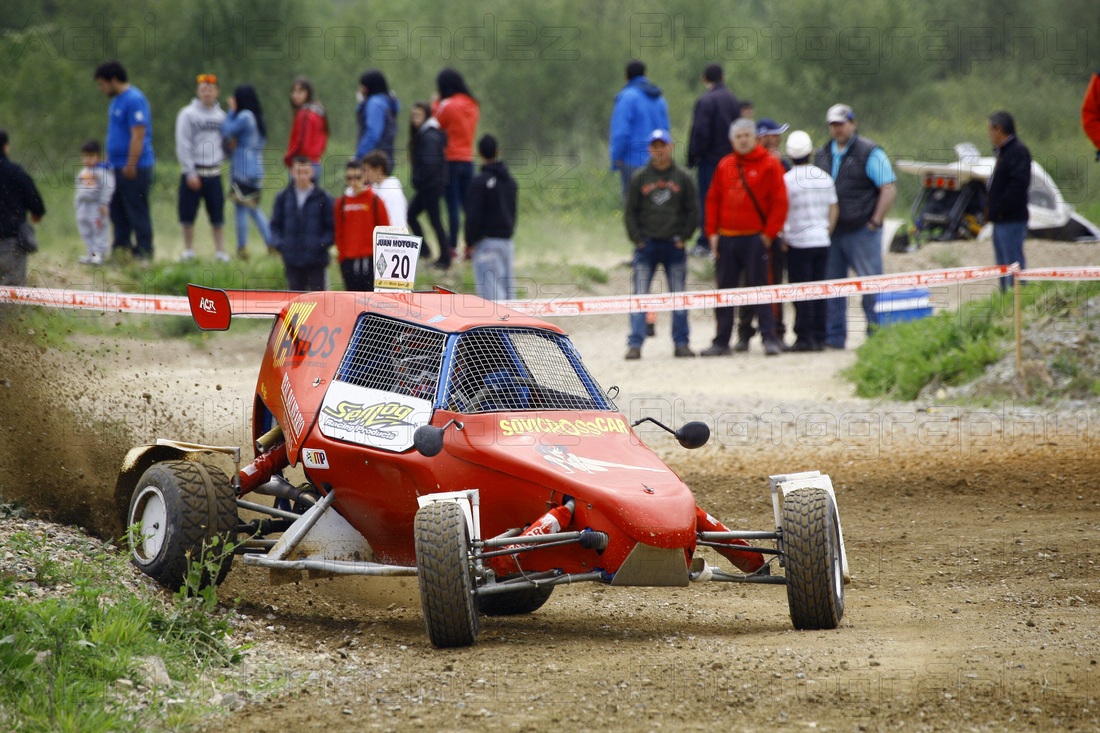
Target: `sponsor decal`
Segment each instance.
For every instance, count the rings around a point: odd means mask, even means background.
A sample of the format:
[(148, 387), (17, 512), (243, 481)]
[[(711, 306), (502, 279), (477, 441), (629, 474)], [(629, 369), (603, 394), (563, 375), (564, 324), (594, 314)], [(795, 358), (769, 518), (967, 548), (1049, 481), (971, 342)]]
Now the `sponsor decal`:
[(629, 433), (628, 428), (624, 420), (615, 417), (571, 420), (539, 417), (535, 418), (512, 418), (499, 420), (499, 426), (504, 436), (532, 434), (555, 434), (575, 436), (590, 436), (597, 437), (609, 433)]
[(303, 458), (304, 463), (307, 468), (326, 469), (330, 467), (324, 450), (316, 449), (304, 449), (301, 454)]
[(292, 435), (296, 442), (300, 437), (305, 426), (305, 422), (294, 394), (291, 385), (288, 375), (284, 372), (280, 390), (282, 398), (286, 417), (290, 424)]
[(286, 316), (278, 329), (273, 350), (273, 366), (282, 367), (289, 360), (291, 366), (298, 366), (308, 357), (318, 357), (323, 360), (331, 356), (336, 347), (335, 337), (342, 332), (341, 328), (331, 328), (325, 324), (309, 324), (308, 321), (317, 304), (300, 302), (289, 305)]
[(206, 297), (201, 297), (199, 300), (199, 305), (200, 309), (207, 313), (216, 314), (217, 310), (213, 299)]
[(412, 437), (416, 428), (430, 421), (432, 409), (430, 400), (400, 396), (381, 390), (361, 387), (334, 380), (324, 399), (318, 417), (320, 433), (330, 438), (393, 451), (403, 451), (413, 446)]
[(567, 447), (555, 445), (538, 445), (535, 450), (548, 462), (568, 474), (582, 473), (591, 474), (610, 471), (614, 469), (633, 471), (666, 472), (661, 469), (609, 462), (593, 458), (583, 457), (571, 452)]

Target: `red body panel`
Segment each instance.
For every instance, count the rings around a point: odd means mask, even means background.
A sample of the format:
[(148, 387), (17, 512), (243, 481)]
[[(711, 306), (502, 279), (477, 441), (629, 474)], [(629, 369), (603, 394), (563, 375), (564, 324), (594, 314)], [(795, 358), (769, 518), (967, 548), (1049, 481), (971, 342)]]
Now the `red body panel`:
[[(442, 293), (326, 293), (298, 295), (281, 310), (271, 333), (258, 379), (257, 396), (283, 429), (290, 464), (302, 463), (311, 482), (325, 491), (336, 490), (335, 508), (366, 538), (382, 562), (415, 565), (413, 526), (419, 496), (431, 493), (478, 489), (483, 539), (526, 526), (571, 496), (575, 502), (575, 515), (564, 531), (590, 528), (608, 533), (609, 545), (600, 553), (575, 544), (525, 553), (520, 561), (524, 570), (616, 571), (637, 542), (664, 548), (682, 548), (690, 557), (696, 542), (696, 504), (690, 489), (639, 439), (621, 413), (608, 410), (547, 410), (460, 414), (437, 408), (430, 423), (441, 427), (453, 418), (463, 424), (446, 428), (443, 452), (430, 458), (411, 448), (397, 453), (322, 435), (317, 415), (353, 333), (357, 319), (365, 310), (444, 332), (457, 333), (480, 327), (518, 327), (562, 333), (559, 328), (473, 296)], [(266, 433), (267, 427), (257, 418), (253, 434)]]

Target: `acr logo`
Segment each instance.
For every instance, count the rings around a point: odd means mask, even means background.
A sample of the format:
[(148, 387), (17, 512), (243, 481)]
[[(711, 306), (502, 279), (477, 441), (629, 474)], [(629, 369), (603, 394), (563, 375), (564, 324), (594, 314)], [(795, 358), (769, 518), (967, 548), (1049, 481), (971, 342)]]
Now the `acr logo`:
[(326, 469), (330, 468), (325, 451), (318, 449), (304, 449), (302, 452), (303, 460), (306, 467), (318, 469)]
[(208, 313), (216, 314), (217, 312), (216, 306), (212, 298), (202, 297), (199, 302), (199, 308)]

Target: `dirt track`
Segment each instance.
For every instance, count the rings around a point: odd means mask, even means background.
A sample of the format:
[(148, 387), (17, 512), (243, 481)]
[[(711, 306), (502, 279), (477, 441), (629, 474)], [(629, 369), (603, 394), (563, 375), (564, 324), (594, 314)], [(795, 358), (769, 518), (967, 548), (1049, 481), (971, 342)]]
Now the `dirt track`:
[[(1096, 411), (1035, 411), (1009, 405), (969, 410), (924, 404), (875, 404), (853, 398), (834, 372), (851, 360), (851, 352), (763, 357), (759, 350), (727, 360), (672, 360), (666, 330), (648, 344), (643, 362), (628, 370), (620, 358), (625, 324), (611, 318), (566, 324), (603, 386), (620, 385), (619, 406), (633, 418), (649, 413), (671, 422), (705, 418), (716, 431), (710, 446), (688, 453), (655, 432), (642, 433), (695, 490), (700, 505), (733, 526), (763, 529), (772, 523), (767, 474), (817, 468), (830, 474), (837, 488), (852, 574), (842, 628), (828, 633), (791, 630), (783, 588), (703, 584), (681, 589), (613, 589), (587, 585), (558, 589), (546, 607), (527, 617), (484, 620), (477, 647), (435, 651), (424, 633), (413, 579), (311, 581), (272, 588), (263, 572), (237, 566), (221, 589), (255, 624), (248, 663), (256, 680), (281, 684), (206, 725), (208, 731), (330, 730), (470, 730), (543, 731), (563, 724), (582, 730), (1039, 730), (1100, 729), (1100, 507)], [(85, 345), (70, 353), (8, 350), (3, 385), (6, 444), (0, 490), (63, 518), (109, 534), (106, 503), (126, 442), (163, 436), (211, 442), (246, 442), (246, 413), (264, 337), (256, 334), (215, 336), (198, 348), (186, 343)], [(703, 315), (694, 320), (693, 346), (703, 346), (713, 322)], [(50, 374), (69, 375), (43, 396), (29, 388)], [(87, 422), (87, 413), (112, 416), (114, 423)], [(40, 470), (47, 455), (59, 470)]]

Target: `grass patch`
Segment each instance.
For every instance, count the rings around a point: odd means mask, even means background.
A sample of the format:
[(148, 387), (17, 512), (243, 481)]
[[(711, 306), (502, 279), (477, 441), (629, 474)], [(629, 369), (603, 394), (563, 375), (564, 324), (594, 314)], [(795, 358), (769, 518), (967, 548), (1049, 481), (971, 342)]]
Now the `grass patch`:
[[(125, 584), (120, 579), (135, 576), (126, 556), (107, 545), (73, 534), (63, 542), (26, 529), (10, 534), (4, 548), (19, 561), (0, 575), (0, 669), (4, 669), (4, 684), (0, 686), (0, 728), (16, 731), (79, 731), (83, 733), (164, 730), (207, 713), (196, 683), (204, 673), (239, 661), (240, 650), (229, 641), (230, 624), (225, 613), (216, 613), (213, 593), (181, 592), (170, 600), (143, 581)], [(148, 671), (162, 666), (171, 681), (157, 678)]]
[[(966, 303), (956, 312), (944, 312), (928, 318), (895, 324), (878, 331), (857, 350), (857, 362), (842, 373), (855, 384), (857, 395), (870, 398), (884, 397), (901, 400), (914, 400), (926, 387), (955, 386), (974, 380), (1012, 349), (1015, 336), (1013, 295), (1009, 292)], [(1088, 299), (1100, 293), (1100, 283), (1033, 283), (1023, 288), (1021, 300), (1026, 340), (1057, 332), (1060, 325), (1087, 322)], [(1079, 349), (1083, 342), (1094, 342), (1095, 338), (1087, 335), (1061, 349), (1038, 348), (1037, 352), (1049, 352), (1047, 370), (1065, 378), (1060, 383), (1070, 382), (1078, 392), (1095, 395), (1100, 388), (1088, 355), (1096, 348)]]

